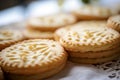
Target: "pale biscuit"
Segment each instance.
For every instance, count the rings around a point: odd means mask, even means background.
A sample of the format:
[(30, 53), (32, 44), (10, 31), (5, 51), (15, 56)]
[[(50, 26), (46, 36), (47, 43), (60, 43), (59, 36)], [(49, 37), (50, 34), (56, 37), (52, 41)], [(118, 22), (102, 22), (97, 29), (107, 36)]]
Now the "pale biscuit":
[(111, 56), (106, 57), (102, 58), (82, 58), (70, 57), (69, 60), (73, 62), (85, 64), (94, 64), (108, 62), (109, 61), (118, 59), (120, 55), (113, 55)]
[[(44, 72), (51, 70), (54, 68), (57, 68), (56, 66), (61, 66), (60, 65), (65, 63), (67, 58), (67, 55), (64, 50), (62, 46), (58, 43), (52, 40), (38, 39), (35, 39), (31, 40), (27, 40), (12, 46), (7, 48), (1, 51), (3, 52), (0, 53), (0, 57), (1, 61), (0, 64), (2, 68), (5, 72), (16, 74), (22, 74), (26, 75), (35, 74), (39, 73), (44, 74)], [(58, 67), (58, 71), (59, 69), (59, 67)], [(49, 76), (51, 76), (50, 74)]]
[(120, 15), (115, 15), (117, 16), (113, 16), (109, 18), (107, 22), (107, 26), (116, 30), (119, 32), (120, 32)]
[(86, 52), (93, 51), (93, 52), (96, 51), (100, 51), (107, 50), (111, 49), (120, 45), (120, 34), (116, 31), (110, 28), (104, 27), (94, 27), (90, 26), (88, 27), (82, 28), (74, 31), (70, 31), (65, 34), (61, 39), (60, 37), (60, 43), (64, 46), (66, 50), (71, 51), (75, 52), (74, 51)]
[(52, 15), (41, 17), (32, 18), (27, 21), (27, 27), (33, 29), (35, 29), (43, 31), (54, 31), (59, 28), (61, 27), (75, 23), (77, 21), (75, 16), (71, 15), (72, 14), (61, 13), (59, 14)]
[(55, 31), (54, 35), (54, 39), (57, 41), (59, 41), (59, 39), (67, 33), (67, 32), (72, 30), (72, 31), (81, 29), (81, 27), (84, 28), (86, 28), (90, 26), (95, 27), (99, 27), (97, 28), (101, 27), (105, 27), (106, 23), (106, 21), (82, 21), (80, 22), (79, 22), (73, 25), (64, 27), (59, 29)]
[(110, 9), (104, 7), (94, 6), (88, 5), (87, 5), (80, 7), (80, 8), (75, 10), (72, 12), (78, 19), (83, 20), (102, 20), (107, 19), (110, 15), (111, 17), (112, 13)]
[(29, 29), (26, 29), (26, 31), (25, 29), (23, 33), (24, 35), (27, 39), (53, 39), (53, 32), (47, 32), (49, 31), (44, 32), (46, 31), (41, 31)]
[(31, 39), (33, 40), (28, 40), (18, 43), (7, 48), (1, 51), (0, 56), (1, 61), (0, 64), (2, 68), (7, 75), (7, 77), (13, 80), (17, 79), (20, 80), (22, 79), (20, 78), (25, 78), (27, 80), (31, 79), (30, 80), (34, 79), (39, 80), (45, 78), (46, 78), (55, 74), (62, 70), (66, 63), (67, 57), (67, 55), (63, 48), (59, 43), (52, 40), (42, 39)]
[(0, 50), (1, 50), (17, 42), (24, 40), (25, 38), (20, 31), (16, 30), (8, 29), (1, 29), (0, 32)]

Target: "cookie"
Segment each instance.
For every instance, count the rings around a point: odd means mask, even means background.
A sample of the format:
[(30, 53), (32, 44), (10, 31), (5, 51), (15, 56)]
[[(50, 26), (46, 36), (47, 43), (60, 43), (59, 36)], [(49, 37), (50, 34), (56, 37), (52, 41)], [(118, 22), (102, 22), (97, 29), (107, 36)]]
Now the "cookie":
[[(15, 78), (17, 77), (18, 79), (16, 80), (21, 80), (21, 78), (25, 77), (25, 80), (34, 80), (32, 79), (39, 80), (45, 78), (46, 78), (55, 74), (62, 70), (65, 64), (66, 64), (67, 56), (67, 55), (63, 48), (59, 43), (52, 40), (42, 39), (30, 39), (32, 40), (27, 40), (16, 44), (9, 47), (1, 51), (0, 56), (1, 61), (0, 64), (5, 73), (8, 74), (9, 79), (15, 80)], [(15, 75), (16, 77), (14, 77), (12, 76)]]
[(52, 15), (41, 17), (32, 18), (27, 21), (27, 27), (33, 29), (44, 31), (54, 31), (59, 28), (67, 25), (70, 25), (76, 22), (77, 21), (75, 16), (74, 16), (70, 14), (65, 13), (62, 13), (58, 14)]
[(30, 29), (26, 29), (27, 30), (23, 30), (25, 31), (23, 32), (25, 37), (28, 39), (53, 39), (53, 32), (43, 31), (34, 30)]
[(87, 52), (90, 51), (99, 51), (108, 50), (120, 45), (119, 42), (120, 44), (119, 38), (120, 40), (120, 34), (116, 31), (110, 28), (105, 27), (101, 27), (97, 28), (93, 27), (92, 28), (90, 27), (82, 28), (81, 26), (81, 29), (74, 31), (70, 31), (65, 34), (60, 40), (60, 43), (64, 46), (66, 50), (73, 51)]
[(18, 30), (8, 29), (1, 29), (0, 32), (0, 50), (1, 50), (17, 42), (21, 41), (25, 39), (21, 32), (17, 31)]
[[(60, 37), (61, 37), (69, 31), (72, 31), (81, 29), (81, 27), (84, 28), (91, 26), (94, 27), (98, 26), (96, 27), (104, 27), (106, 25), (106, 21), (81, 21), (73, 25), (68, 26), (61, 28), (57, 29), (54, 34), (54, 38), (57, 42), (58, 41)], [(88, 24), (89, 24), (90, 25), (88, 25)]]
[(80, 20), (102, 20), (106, 19), (112, 15), (112, 13), (110, 9), (104, 7), (94, 6), (88, 5), (87, 5), (80, 7), (80, 8), (73, 11), (71, 12)]
[(107, 26), (116, 30), (119, 32), (120, 32), (120, 15), (117, 15), (110, 17), (107, 22)]
[[(65, 36), (60, 37), (59, 41), (67, 51), (69, 55), (70, 60), (74, 62), (83, 63), (89, 63), (87, 64), (92, 63), (90, 64), (99, 63), (105, 62), (107, 61), (112, 60), (118, 56), (120, 51), (120, 34), (116, 31), (110, 28), (107, 27), (106, 28), (104, 24), (98, 25), (100, 24), (83, 24), (82, 22), (81, 26), (80, 23), (76, 25), (79, 25), (78, 27), (76, 26), (73, 30), (69, 30), (66, 34), (63, 35)], [(114, 56), (115, 55), (117, 56)]]

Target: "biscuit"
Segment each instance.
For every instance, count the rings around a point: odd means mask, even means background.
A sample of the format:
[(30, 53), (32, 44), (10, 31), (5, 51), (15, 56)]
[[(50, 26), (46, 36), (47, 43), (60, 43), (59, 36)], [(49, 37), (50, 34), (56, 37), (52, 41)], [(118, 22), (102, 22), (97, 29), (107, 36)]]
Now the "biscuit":
[(27, 39), (53, 39), (53, 32), (47, 32), (49, 31), (44, 32), (46, 31), (41, 31), (29, 29), (26, 29), (26, 31), (25, 29), (23, 33), (24, 35)]
[(70, 14), (61, 13), (61, 14), (50, 15), (48, 16), (40, 17), (32, 18), (27, 21), (27, 27), (33, 29), (35, 29), (43, 31), (54, 31), (59, 28), (67, 25), (70, 25), (76, 22), (77, 21), (75, 16), (74, 16)]
[(71, 12), (80, 20), (102, 20), (107, 19), (110, 15), (111, 17), (112, 13), (110, 9), (104, 7), (94, 6), (87, 5), (80, 7), (80, 8), (73, 11)]
[(112, 49), (115, 47), (119, 46), (120, 44), (120, 34), (116, 31), (110, 28), (104, 27), (88, 27), (82, 28), (81, 26), (81, 29), (77, 29), (76, 31), (71, 31), (67, 32), (64, 36), (60, 38), (60, 43), (64, 46), (66, 50), (75, 52), (78, 51), (83, 52), (96, 51), (100, 51)]
[(59, 41), (61, 44), (67, 51), (69, 55), (70, 60), (74, 62), (82, 63), (86, 63), (90, 64), (91, 62), (91, 64), (100, 63), (112, 60), (116, 58), (119, 54), (120, 50), (120, 34), (116, 31), (110, 28), (106, 27), (105, 23), (97, 22), (98, 23), (89, 22), (85, 23), (87, 22), (81, 22), (79, 23), (74, 25), (74, 27), (70, 27), (71, 30), (66, 31), (66, 35), (65, 33), (64, 36), (60, 37)]
[[(76, 24), (64, 27), (57, 29), (54, 34), (54, 39), (57, 41), (59, 41), (60, 37), (61, 37), (65, 34), (70, 31), (78, 30), (82, 28), (80, 27), (85, 28), (86, 28), (90, 26), (95, 27), (99, 27), (97, 26), (101, 27), (105, 27), (106, 23), (106, 21), (83, 21), (76, 23)], [(88, 24), (89, 24), (89, 25), (88, 26)]]
[(116, 30), (119, 32), (120, 32), (120, 15), (115, 15), (117, 16), (113, 16), (109, 18), (107, 22), (107, 26)]
[(23, 33), (18, 32), (20, 31), (9, 29), (1, 29), (0, 32), (0, 50), (1, 50), (17, 42), (21, 41), (25, 39), (23, 35), (21, 34)]
[[(1, 61), (0, 64), (2, 68), (6, 73), (11, 74), (7, 76), (10, 77), (10, 75), (18, 75), (20, 78), (20, 74), (22, 76), (34, 75), (35, 77), (39, 77), (39, 79), (37, 78), (37, 80), (42, 78), (46, 78), (53, 75), (57, 73), (62, 70), (65, 64), (67, 59), (67, 55), (63, 48), (59, 43), (52, 40), (42, 39), (30, 39), (32, 40), (27, 40), (16, 44), (9, 47), (1, 51), (0, 56)], [(44, 74), (44, 77), (40, 77), (41, 76), (38, 75), (42, 75)], [(13, 77), (11, 76), (11, 78), (15, 78)], [(55, 71), (53, 70), (56, 69)]]

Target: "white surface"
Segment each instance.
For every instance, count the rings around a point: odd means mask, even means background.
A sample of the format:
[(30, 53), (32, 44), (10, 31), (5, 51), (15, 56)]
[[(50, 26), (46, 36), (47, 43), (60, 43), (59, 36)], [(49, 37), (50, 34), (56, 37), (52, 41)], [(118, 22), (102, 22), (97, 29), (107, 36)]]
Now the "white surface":
[(17, 7), (9, 8), (6, 10), (1, 11), (0, 14), (0, 25), (3, 25), (15, 22), (22, 21), (24, 18), (23, 14), (23, 10), (21, 6), (15, 6)]
[(81, 65), (70, 62), (68, 62), (67, 65), (64, 70), (59, 73), (55, 76), (48, 79), (46, 80), (111, 80), (106, 76), (104, 75), (107, 74), (100, 71), (94, 67), (90, 65)]

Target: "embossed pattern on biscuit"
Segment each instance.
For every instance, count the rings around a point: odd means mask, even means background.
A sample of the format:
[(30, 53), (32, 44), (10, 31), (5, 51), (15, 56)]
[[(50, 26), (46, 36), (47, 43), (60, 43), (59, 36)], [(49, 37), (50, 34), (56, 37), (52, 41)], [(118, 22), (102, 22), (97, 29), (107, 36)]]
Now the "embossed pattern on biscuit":
[(120, 15), (115, 15), (117, 16), (112, 16), (111, 19), (116, 22), (120, 24)]
[(115, 43), (116, 45), (119, 44), (120, 34), (116, 31), (112, 29), (105, 27), (98, 28), (96, 27), (90, 27), (82, 28), (81, 26), (81, 29), (75, 29), (77, 30), (67, 32), (60, 40), (61, 44), (67, 49), (75, 50), (75, 48), (79, 50), (79, 48), (84, 51), (83, 47), (84, 48), (86, 48), (85, 50), (89, 49), (90, 50), (95, 50), (95, 48), (97, 48), (102, 49), (102, 48), (101, 46), (105, 47), (103, 49), (110, 48), (110, 47), (114, 46)]
[(24, 41), (22, 42), (7, 48), (1, 52), (0, 56), (1, 60), (1, 65), (4, 66), (18, 67), (19, 68), (26, 67), (24, 68), (28, 67), (32, 67), (37, 66), (35, 65), (42, 66), (43, 64), (45, 65), (55, 62), (55, 63), (60, 60), (61, 60), (66, 57), (64, 51), (64, 50), (59, 43), (56, 42), (51, 40), (46, 40), (36, 39), (32, 39), (34, 40), (30, 40)]
[[(91, 27), (89, 26), (96, 27), (97, 25), (98, 29), (100, 27), (105, 27), (106, 23), (106, 21), (82, 21), (80, 22), (79, 22), (73, 25), (64, 27), (59, 29), (55, 31), (55, 34), (61, 37), (69, 31), (80, 30), (78, 29), (86, 28)], [(88, 26), (88, 24), (89, 24), (89, 25)], [(99, 26), (99, 27), (98, 28), (98, 26)]]
[(117, 16), (113, 16), (109, 18), (107, 23), (108, 27), (110, 27), (120, 32), (120, 15), (115, 15)]

